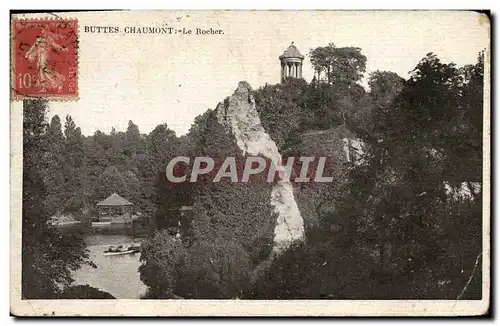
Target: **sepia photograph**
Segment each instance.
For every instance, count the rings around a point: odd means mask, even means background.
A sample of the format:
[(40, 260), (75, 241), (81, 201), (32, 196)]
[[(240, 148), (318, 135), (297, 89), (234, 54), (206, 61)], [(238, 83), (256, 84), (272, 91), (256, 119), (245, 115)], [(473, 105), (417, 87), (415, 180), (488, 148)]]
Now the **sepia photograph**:
[(477, 11), (327, 11), (321, 10), (235, 11), (126, 11), (10, 12), (11, 255), (11, 314), (19, 316), (475, 316), (486, 314), (490, 308), (490, 13)]

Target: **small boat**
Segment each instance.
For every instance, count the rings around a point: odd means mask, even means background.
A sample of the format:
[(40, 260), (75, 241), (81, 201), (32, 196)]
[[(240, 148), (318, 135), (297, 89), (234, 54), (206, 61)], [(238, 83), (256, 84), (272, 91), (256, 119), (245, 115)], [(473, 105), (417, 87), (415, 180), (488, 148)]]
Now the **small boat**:
[(96, 222), (91, 222), (91, 225), (94, 226), (107, 226), (111, 225), (111, 221), (98, 221)]
[(48, 223), (53, 226), (61, 226), (74, 225), (82, 223), (79, 221), (52, 221)]
[(121, 245), (117, 246), (119, 247), (110, 246), (104, 253), (105, 256), (113, 256), (117, 255), (134, 254), (141, 251), (141, 250), (140, 246), (132, 246), (124, 247)]

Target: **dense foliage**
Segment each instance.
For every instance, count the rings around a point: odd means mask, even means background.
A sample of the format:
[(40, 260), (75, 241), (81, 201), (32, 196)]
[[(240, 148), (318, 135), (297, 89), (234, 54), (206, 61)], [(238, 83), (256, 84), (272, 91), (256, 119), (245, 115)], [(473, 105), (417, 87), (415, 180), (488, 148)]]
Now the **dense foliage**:
[[(182, 297), (201, 298), (242, 296), (249, 298), (478, 298), (481, 294), (480, 256), (481, 252), (481, 191), (477, 184), (481, 182), (482, 138), (482, 55), (476, 65), (456, 68), (454, 64), (444, 64), (433, 54), (429, 54), (418, 64), (407, 81), (392, 72), (374, 71), (368, 77), (369, 93), (358, 83), (364, 72), (366, 59), (357, 48), (339, 48), (330, 45), (311, 51), (311, 60), (318, 76), (311, 82), (290, 78), (277, 85), (267, 85), (253, 92), (263, 125), (285, 156), (328, 156), (332, 161), (328, 171), (336, 178), (333, 184), (304, 184), (295, 186), (295, 195), (306, 224), (307, 242), (289, 250), (268, 265), (274, 219), (268, 204), (270, 187), (244, 184), (204, 184), (190, 187), (186, 202), (195, 207), (188, 220), (184, 216), (182, 237), (182, 257), (175, 262), (184, 266), (170, 276), (175, 282), (169, 289)], [(235, 143), (217, 122), (211, 110), (197, 119), (188, 136), (191, 153), (222, 157), (239, 153)], [(346, 161), (342, 141), (347, 138), (359, 139), (366, 145), (363, 152)], [(151, 277), (146, 284), (153, 290), (158, 283)], [(237, 275), (248, 268), (250, 279)], [(145, 253), (143, 268), (151, 265)], [(228, 270), (234, 271), (232, 277), (225, 276)], [(217, 258), (221, 250), (227, 258)]]
[[(23, 223), (23, 294), (27, 297), (73, 296), (77, 293), (102, 295), (85, 288), (61, 291), (61, 286), (70, 289), (72, 270), (89, 261), (80, 239), (69, 238), (48, 227), (45, 222), (52, 215), (69, 214), (82, 218), (93, 216), (96, 202), (115, 192), (130, 200), (156, 229), (143, 244), (139, 273), (148, 290), (144, 298), (257, 298), (280, 299), (303, 298), (366, 299), (377, 298), (481, 298), (481, 287), (483, 58), (481, 53), (476, 64), (462, 67), (442, 62), (431, 52), (419, 62), (406, 81), (393, 72), (375, 71), (368, 75), (369, 92), (360, 85), (366, 69), (366, 58), (357, 47), (338, 48), (330, 44), (310, 51), (310, 60), (317, 74), (311, 82), (290, 78), (280, 84), (263, 86), (252, 92), (263, 126), (278, 146), (284, 158), (292, 156), (325, 156), (329, 158), (328, 173), (335, 177), (332, 184), (294, 184), (294, 195), (306, 224), (306, 242), (293, 247), (273, 260), (271, 253), (276, 215), (270, 203), (272, 184), (261, 182), (246, 183), (210, 182), (208, 177), (193, 183), (171, 184), (165, 177), (166, 164), (175, 156), (206, 156), (221, 160), (234, 155), (239, 161), (245, 158), (232, 135), (218, 122), (217, 111), (209, 110), (196, 118), (188, 134), (179, 138), (164, 123), (145, 136), (131, 120), (125, 133), (113, 130), (108, 134), (98, 131), (92, 136), (84, 136), (69, 115), (63, 124), (57, 115), (48, 124), (45, 120), (46, 102), (26, 101), (24, 116)], [(362, 141), (363, 150), (354, 155), (346, 154), (350, 139)]]
[[(186, 298), (230, 298), (239, 294), (248, 283), (249, 271), (267, 258), (271, 250), (275, 216), (270, 205), (271, 185), (265, 182), (245, 183), (232, 183), (228, 182), (212, 183), (209, 176), (200, 176), (197, 183), (169, 184), (164, 174), (158, 176), (159, 180), (159, 196), (169, 203), (168, 207), (162, 204), (157, 217), (161, 227), (180, 231), (181, 239), (173, 239), (174, 232), (158, 231), (152, 239), (146, 242), (141, 258), (143, 264), (140, 269), (143, 280), (149, 288), (148, 297), (169, 297), (180, 296)], [(186, 151), (183, 155), (193, 158), (197, 156), (207, 156), (217, 160), (232, 156), (240, 160), (243, 156), (235, 141), (218, 122), (214, 110), (197, 118), (184, 144)], [(181, 214), (177, 209), (182, 205), (191, 206), (193, 213)], [(158, 250), (169, 257), (162, 261), (156, 258)], [(165, 197), (175, 196), (175, 203)], [(183, 196), (176, 195), (183, 192)]]
[(346, 84), (354, 83), (360, 81), (366, 69), (366, 62), (367, 58), (361, 53), (361, 49), (356, 47), (348, 47), (338, 48), (332, 43), (331, 43), (324, 47), (318, 47), (310, 51), (309, 55), (318, 80), (327, 82), (329, 84), (341, 83)]
[(54, 197), (50, 197), (54, 180), (50, 178), (63, 157), (54, 154), (61, 149), (52, 146), (53, 128), (57, 123), (57, 119), (49, 126), (46, 121), (47, 102), (40, 100), (30, 100), (23, 103), (23, 180), (22, 215), (22, 298), (27, 299), (38, 299), (61, 298), (70, 287), (73, 281), (71, 274), (83, 264), (95, 265), (90, 261), (82, 239), (74, 235), (61, 233), (56, 229), (47, 225), (48, 218), (60, 207)]
[(92, 287), (88, 285), (74, 285), (76, 286), (71, 286), (65, 289), (62, 293), (59, 298), (62, 299), (115, 299), (115, 297), (108, 293)]
[[(312, 231), (306, 243), (290, 250), (274, 262), (267, 274), (245, 296), (249, 298), (329, 298), (342, 299), (393, 298), (433, 298), (448, 299), (481, 298), (482, 211), (482, 190), (480, 186), (482, 169), (482, 128), (483, 61), (481, 53), (477, 64), (458, 68), (453, 64), (443, 63), (431, 52), (416, 66), (407, 82), (390, 72), (373, 72), (369, 78), (371, 102), (368, 119), (350, 122), (368, 147), (356, 165), (346, 164), (348, 176), (338, 196), (334, 200), (335, 211), (321, 215), (319, 227)], [(371, 126), (362, 122), (371, 120)]]
[(79, 128), (70, 116), (66, 116), (63, 127), (60, 119), (56, 114), (46, 128), (44, 132), (45, 141), (48, 147), (45, 152), (46, 158), (49, 162), (43, 176), (46, 187), (47, 195), (44, 200), (46, 206), (51, 207), (51, 215), (70, 215), (78, 219), (83, 219), (95, 216), (95, 204), (115, 192), (134, 203), (135, 211), (150, 215), (154, 213), (156, 207), (155, 200), (157, 176), (159, 172), (163, 173), (168, 160), (174, 156), (179, 140), (173, 131), (165, 124), (159, 125), (148, 135), (140, 134), (138, 127), (130, 120), (126, 132), (117, 132), (113, 129), (109, 134), (97, 130), (92, 136), (83, 136)]

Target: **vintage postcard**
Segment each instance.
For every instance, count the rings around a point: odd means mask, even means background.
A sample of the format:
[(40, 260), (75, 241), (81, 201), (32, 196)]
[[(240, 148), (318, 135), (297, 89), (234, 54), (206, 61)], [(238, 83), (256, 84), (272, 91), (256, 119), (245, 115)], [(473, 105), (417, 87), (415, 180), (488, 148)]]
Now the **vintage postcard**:
[(463, 11), (101, 11), (12, 13), (10, 30), (11, 202), (11, 313), (17, 316), (470, 316), (487, 314), (490, 308), (490, 20), (486, 13)]

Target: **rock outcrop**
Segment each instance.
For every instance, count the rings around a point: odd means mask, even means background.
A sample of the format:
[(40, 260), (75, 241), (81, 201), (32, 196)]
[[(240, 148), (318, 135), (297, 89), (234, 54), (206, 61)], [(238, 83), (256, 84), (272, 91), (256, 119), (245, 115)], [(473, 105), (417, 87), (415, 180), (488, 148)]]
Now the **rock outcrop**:
[[(281, 162), (282, 157), (275, 143), (266, 132), (262, 125), (252, 94), (250, 85), (246, 82), (239, 82), (238, 87), (230, 98), (228, 102), (219, 104), (216, 110), (218, 122), (224, 126), (226, 130), (234, 135), (238, 147), (242, 150), (244, 155), (257, 156), (261, 156), (269, 159), (274, 162)], [(304, 222), (294, 197), (293, 188), (289, 181), (282, 179), (277, 182), (274, 186), (271, 195), (270, 202), (278, 216), (274, 232), (274, 238), (273, 253), (276, 254), (286, 250), (292, 243), (304, 240)]]

